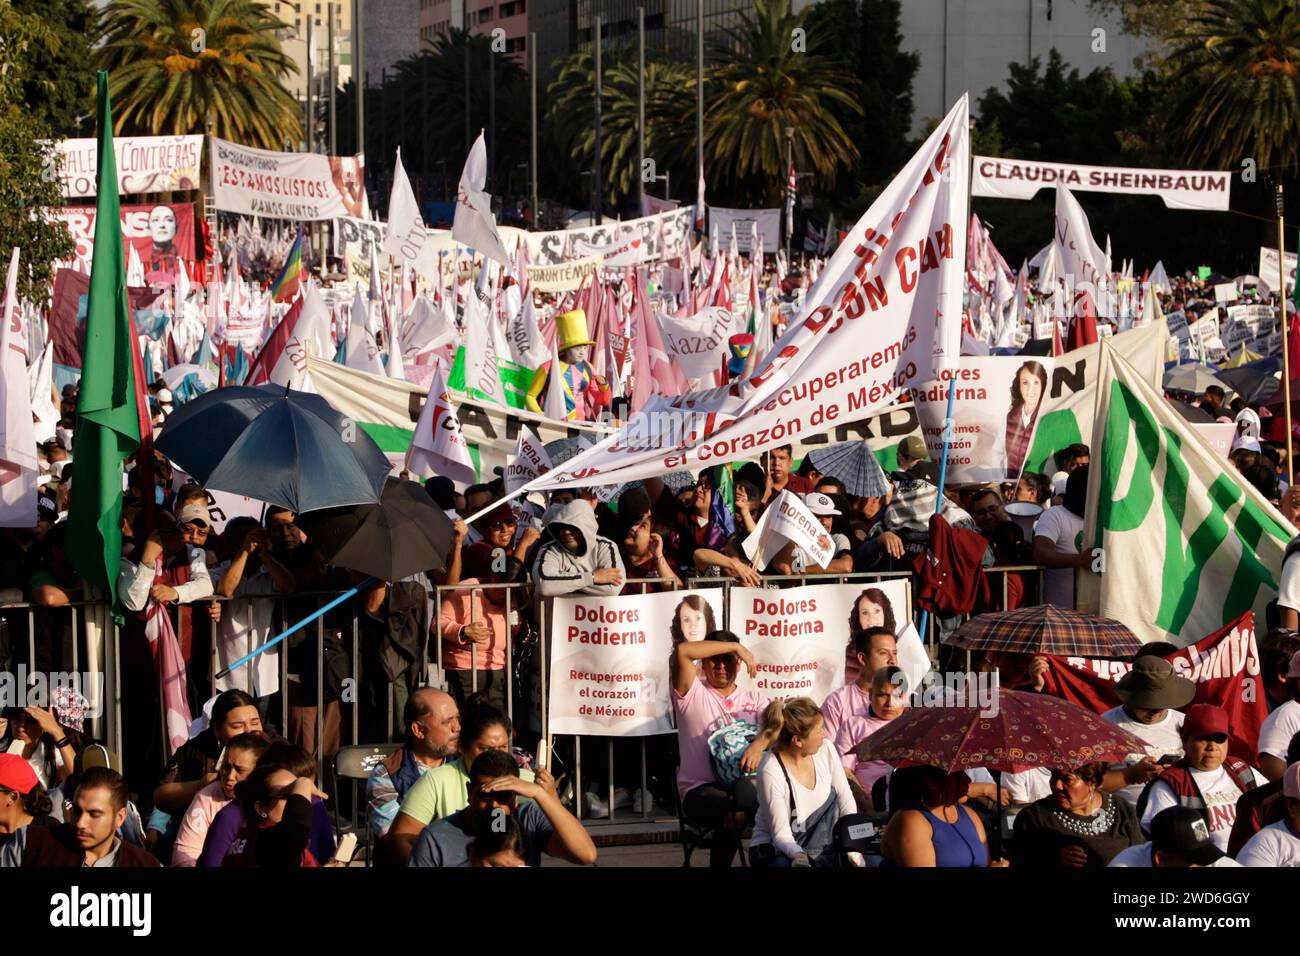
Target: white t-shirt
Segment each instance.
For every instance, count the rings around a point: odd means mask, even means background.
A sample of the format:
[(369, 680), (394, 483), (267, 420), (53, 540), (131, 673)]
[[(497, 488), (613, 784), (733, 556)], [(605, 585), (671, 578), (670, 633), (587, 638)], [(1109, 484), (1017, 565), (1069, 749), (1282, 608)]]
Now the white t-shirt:
[[(1112, 867), (1125, 867), (1148, 868), (1154, 867), (1153, 854), (1153, 844), (1148, 842), (1126, 848), (1116, 855), (1107, 866)], [(1215, 867), (1238, 867), (1243, 865), (1230, 857), (1224, 856), (1210, 866)]]
[[(1084, 529), (1084, 521), (1064, 507), (1055, 507), (1047, 510), (1040, 517), (1034, 527), (1033, 537), (1048, 537), (1057, 551), (1073, 554), (1080, 553), (1079, 537)], [(1074, 585), (1074, 568), (1052, 568), (1044, 571), (1044, 596), (1043, 603), (1073, 610), (1075, 604)]]
[(1300, 838), (1295, 835), (1288, 825), (1287, 821), (1283, 820), (1263, 828), (1249, 840), (1238, 854), (1237, 860), (1243, 867), (1300, 867)]
[(771, 843), (778, 852), (792, 858), (802, 851), (791, 829), (790, 791), (792, 787), (795, 798), (795, 817), (801, 824), (807, 822), (835, 793), (839, 815), (856, 813), (856, 803), (849, 786), (845, 769), (830, 740), (826, 740), (819, 751), (813, 756), (814, 784), (811, 789), (804, 787), (792, 774), (788, 785), (775, 752), (769, 751), (761, 759), (757, 775), (759, 805), (755, 820), (751, 845)]
[(1039, 767), (1020, 772), (1002, 774), (1001, 781), (1003, 791), (1007, 793), (1012, 804), (1030, 804), (1049, 796), (1051, 792), (1050, 783), (1051, 772), (1049, 768)]
[[(1205, 802), (1211, 838), (1221, 851), (1227, 852), (1229, 837), (1236, 815), (1236, 804), (1242, 792), (1233, 781), (1225, 769), (1221, 766), (1216, 771), (1189, 771)], [(1168, 783), (1158, 779), (1152, 784), (1146, 810), (1140, 822), (1143, 832), (1149, 832), (1151, 821), (1161, 810), (1177, 805), (1176, 795)], [(1268, 781), (1252, 768), (1251, 772), (1258, 786)]]
[(1283, 564), (1277, 600), (1280, 607), (1285, 607), (1300, 612), (1300, 552), (1286, 559)]
[(1300, 730), (1300, 702), (1290, 700), (1278, 707), (1267, 716), (1261, 727), (1257, 748), (1258, 754), (1269, 754), (1285, 762), (1291, 738)]
[[(1183, 712), (1169, 709), (1162, 720), (1153, 724), (1144, 724), (1128, 715), (1122, 705), (1101, 714), (1102, 718), (1115, 724), (1145, 741), (1148, 745), (1144, 754), (1130, 754), (1127, 760), (1117, 766), (1126, 767), (1140, 761), (1143, 756), (1148, 756), (1158, 761), (1162, 756), (1173, 755), (1181, 758), (1184, 754), (1180, 733), (1184, 718)], [(1144, 784), (1130, 784), (1116, 792), (1135, 807), (1144, 788)]]

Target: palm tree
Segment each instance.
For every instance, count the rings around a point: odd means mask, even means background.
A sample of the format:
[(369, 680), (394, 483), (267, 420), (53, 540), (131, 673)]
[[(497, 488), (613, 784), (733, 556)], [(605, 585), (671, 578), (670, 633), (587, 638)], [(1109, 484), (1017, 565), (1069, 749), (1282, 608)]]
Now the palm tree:
[(1240, 168), (1243, 159), (1254, 159), (1257, 168), (1282, 167), (1294, 172), (1300, 159), (1300, 9), (1294, 0), (1207, 0), (1201, 13), (1191, 18), (1183, 32), (1172, 39), (1176, 46), (1171, 60), (1178, 65), (1177, 78), (1184, 84), (1178, 108), (1171, 112), (1187, 161), (1217, 168)]
[(116, 130), (152, 134), (188, 134), (209, 131), (220, 137), (246, 145), (279, 150), (303, 137), (301, 108), (282, 81), (298, 69), (282, 50), (275, 31), (289, 28), (263, 4), (249, 0), (111, 0), (104, 12), (96, 55), (100, 66), (109, 70)]
[[(704, 120), (705, 162), (711, 181), (716, 175), (734, 183), (746, 182), (767, 201), (779, 200), (787, 172), (786, 128), (793, 128), (796, 148), (821, 188), (832, 189), (839, 168), (851, 168), (859, 156), (858, 148), (841, 124), (839, 115), (863, 112), (853, 93), (857, 83), (827, 51), (832, 45), (825, 32), (809, 32), (808, 8), (798, 14), (791, 13), (790, 0), (754, 0), (753, 15), (745, 14), (739, 27), (727, 31), (727, 41), (713, 44), (716, 64), (706, 74), (706, 104)], [(805, 48), (798, 48), (796, 31), (805, 31)]]
[[(601, 153), (606, 199), (617, 205), (619, 198), (637, 194), (638, 166), (638, 63), (634, 48), (618, 47), (602, 52)], [(693, 122), (682, 121), (694, 113), (693, 72), (689, 65), (669, 60), (658, 54), (648, 53), (645, 68), (646, 125), (645, 156), (654, 160), (657, 173), (677, 172), (684, 187), (693, 183), (688, 156), (694, 149)], [(594, 64), (592, 51), (578, 51), (561, 61), (553, 81), (547, 86), (546, 130), (558, 151), (583, 164), (591, 164), (595, 146), (594, 116), (595, 112)]]

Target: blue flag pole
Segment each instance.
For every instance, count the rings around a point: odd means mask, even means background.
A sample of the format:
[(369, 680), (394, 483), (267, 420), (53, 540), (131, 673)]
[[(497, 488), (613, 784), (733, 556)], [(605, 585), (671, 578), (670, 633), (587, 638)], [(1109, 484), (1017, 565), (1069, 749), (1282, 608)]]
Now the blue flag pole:
[(361, 590), (377, 580), (373, 576), (364, 581), (331, 601), (295, 624), (282, 633), (256, 648), (216, 674), (217, 679), (223, 678), (255, 657), (275, 646), (285, 639), (319, 618), (340, 604), (354, 596)]

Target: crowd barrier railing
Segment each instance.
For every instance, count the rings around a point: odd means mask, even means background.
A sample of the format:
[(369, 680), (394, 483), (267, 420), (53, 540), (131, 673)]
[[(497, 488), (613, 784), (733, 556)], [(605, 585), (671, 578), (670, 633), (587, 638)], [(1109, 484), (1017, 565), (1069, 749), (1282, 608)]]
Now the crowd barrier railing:
[[(504, 686), (505, 709), (519, 732), (521, 722), (540, 735), (552, 770), (572, 774), (576, 809), (587, 823), (593, 822), (583, 802), (583, 740), (575, 736), (571, 767), (563, 766), (564, 756), (556, 757), (549, 728), (550, 663), (549, 602), (531, 597), (531, 583), (441, 585), (428, 590), (429, 627), (409, 686), (450, 686), (441, 633), (441, 606), (449, 595), (471, 591), (471, 622), (487, 591), (497, 592), (506, 623)], [(0, 616), (26, 618), (26, 664), (31, 672), (41, 661), (65, 665), (63, 645), (69, 645), (72, 671), (103, 677), (102, 704), (88, 722), (87, 736), (105, 745), (123, 761), (124, 726), (122, 712), (121, 631), (113, 622), (106, 602), (78, 600), (55, 608), (20, 602), (0, 607)], [(232, 659), (255, 649), (255, 639), (266, 640), (265, 628), (245, 626), (243, 647), (229, 647), (224, 661), (219, 657), (221, 626), (206, 613), (209, 603), (219, 602), (224, 616), (258, 613), (262, 619), (288, 625), (284, 602), (310, 602), (319, 608), (339, 592), (215, 596), (188, 605), (194, 629), (206, 624), (209, 634), (206, 697), (194, 686), (195, 717), (205, 700), (217, 694), (216, 673)], [(352, 691), (337, 702), (352, 705), (346, 734), (340, 722), (338, 745), (388, 742), (405, 734), (397, 724), (397, 682), (387, 681), (384, 697), (386, 741), (362, 740), (360, 597), (333, 614), (347, 614), (347, 622), (330, 626), (347, 645)], [(540, 714), (525, 700), (522, 715), (515, 691), (516, 622), (535, 621), (536, 669), (540, 694)], [(326, 786), (327, 748), (325, 682), (325, 619), (315, 621), (315, 696), (313, 753), (318, 765), (318, 785)], [(615, 806), (616, 777), (614, 737), (606, 737), (605, 791), (610, 815), (600, 822), (614, 824), (652, 817), (648, 780), (647, 738), (639, 738), (640, 789), (644, 797), (639, 813), (621, 814)], [(913, 607), (914, 591), (911, 572), (857, 572), (841, 574), (766, 575), (762, 579), (764, 587), (857, 583), (905, 579), (908, 606)], [(290, 671), (286, 646), (278, 651), (276, 688), (279, 694), (279, 732), (290, 736)], [(730, 627), (730, 589), (740, 582), (726, 576), (698, 576), (685, 579), (686, 589), (723, 588), (723, 627)], [(986, 567), (986, 574), (1000, 576), (1001, 607), (1007, 606), (1009, 574), (1035, 575), (1041, 600), (1043, 567), (1035, 565)], [(232, 672), (222, 685), (245, 690), (265, 707), (271, 694), (259, 693), (253, 677), (253, 662)], [(38, 647), (38, 618), (51, 615), (67, 618), (57, 627), (61, 646), (58, 652)], [(653, 578), (630, 581), (644, 593), (657, 586), (676, 589), (680, 583), (672, 579)], [(478, 647), (471, 643), (470, 693), (479, 690)], [(932, 619), (923, 639), (933, 660), (938, 658), (937, 632)], [(166, 715), (160, 705), (160, 728), (166, 740)], [(179, 606), (168, 605), (175, 623), (179, 623)], [(272, 602), (271, 609), (254, 607), (256, 602)]]

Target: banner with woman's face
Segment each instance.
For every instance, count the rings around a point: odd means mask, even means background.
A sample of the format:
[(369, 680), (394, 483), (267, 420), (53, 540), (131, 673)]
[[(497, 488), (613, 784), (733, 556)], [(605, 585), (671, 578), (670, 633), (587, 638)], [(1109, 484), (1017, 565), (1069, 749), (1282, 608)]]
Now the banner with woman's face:
[(729, 627), (755, 656), (756, 674), (741, 673), (737, 682), (743, 689), (755, 689), (773, 699), (806, 696), (820, 704), (830, 693), (844, 685), (848, 646), (870, 627), (885, 627), (895, 633), (911, 620), (909, 589), (905, 579), (888, 579), (880, 581), (837, 584), (816, 584), (780, 590), (731, 588)]

